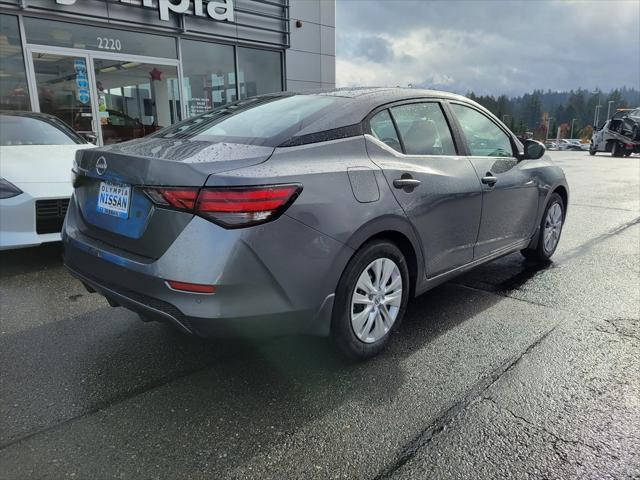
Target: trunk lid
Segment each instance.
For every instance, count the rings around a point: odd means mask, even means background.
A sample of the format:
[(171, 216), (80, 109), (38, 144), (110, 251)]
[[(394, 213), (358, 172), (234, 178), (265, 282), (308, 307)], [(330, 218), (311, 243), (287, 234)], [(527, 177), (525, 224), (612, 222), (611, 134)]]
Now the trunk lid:
[[(159, 258), (191, 220), (194, 214), (156, 207), (143, 191), (143, 187), (154, 186), (177, 187), (202, 187), (212, 174), (262, 163), (270, 157), (274, 149), (270, 147), (228, 143), (217, 143), (180, 139), (148, 138), (86, 151), (78, 155), (76, 168), (80, 174), (75, 186), (75, 195), (82, 217), (81, 231), (87, 235), (126, 251), (152, 258)], [(105, 189), (120, 188), (116, 193), (118, 208), (127, 212), (112, 211), (105, 214)]]
[[(229, 143), (225, 142), (213, 143), (208, 141), (181, 139), (151, 138), (102, 147), (86, 152), (78, 159), (78, 164), (83, 174), (94, 178), (111, 179), (131, 185), (162, 185), (185, 186), (202, 186), (210, 174), (254, 165), (266, 161), (274, 151), (273, 147)], [(107, 165), (106, 171), (100, 176), (96, 170), (96, 161), (103, 156)]]

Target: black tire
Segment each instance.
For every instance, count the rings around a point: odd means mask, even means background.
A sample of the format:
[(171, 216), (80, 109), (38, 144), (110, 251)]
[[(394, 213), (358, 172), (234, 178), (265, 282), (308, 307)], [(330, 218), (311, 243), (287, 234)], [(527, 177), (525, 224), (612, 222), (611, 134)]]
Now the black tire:
[[(362, 246), (351, 259), (344, 270), (338, 285), (333, 309), (331, 329), (331, 337), (341, 352), (352, 359), (363, 360), (374, 356), (381, 352), (387, 345), (392, 334), (399, 328), (405, 312), (410, 290), (410, 281), (406, 259), (398, 247), (392, 242), (385, 240), (374, 240)], [(369, 265), (376, 260), (382, 258), (391, 259), (398, 268), (402, 282), (402, 289), (401, 300), (395, 320), (389, 330), (379, 339), (371, 343), (367, 343), (358, 337), (352, 325), (352, 299), (359, 279)], [(383, 305), (377, 308), (388, 308)]]
[(596, 153), (595, 147), (593, 143), (594, 142), (591, 142), (589, 150), (589, 154), (592, 156), (594, 156)]
[(619, 142), (615, 141), (612, 146), (612, 148), (611, 153), (613, 157), (622, 157), (624, 153), (624, 146)]
[(629, 157), (632, 153), (632, 150), (626, 150), (624, 154), (625, 157)]
[[(565, 218), (565, 206), (561, 196), (554, 192), (550, 197), (544, 211), (539, 228), (537, 241), (536, 242), (536, 248), (529, 248), (521, 250), (521, 254), (527, 259), (533, 261), (541, 263), (547, 263), (555, 251), (559, 243)], [(550, 250), (546, 250), (544, 243), (544, 235), (546, 222), (548, 213), (551, 207), (556, 204), (560, 205), (562, 216), (560, 229), (556, 243)]]

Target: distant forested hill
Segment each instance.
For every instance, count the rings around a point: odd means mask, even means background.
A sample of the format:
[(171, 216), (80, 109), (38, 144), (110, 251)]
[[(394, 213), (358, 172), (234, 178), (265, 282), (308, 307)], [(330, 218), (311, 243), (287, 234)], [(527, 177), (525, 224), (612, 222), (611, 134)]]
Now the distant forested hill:
[(546, 132), (547, 117), (550, 117), (549, 126), (549, 137), (555, 137), (559, 125), (562, 129), (562, 135), (565, 139), (571, 135), (571, 123), (575, 119), (573, 129), (573, 137), (590, 137), (594, 120), (595, 108), (599, 101), (601, 106), (598, 123), (602, 124), (606, 119), (609, 100), (613, 102), (610, 109), (611, 116), (619, 108), (640, 107), (640, 90), (624, 87), (607, 92), (600, 92), (594, 93), (588, 90), (579, 89), (566, 92), (557, 92), (537, 90), (517, 97), (497, 96), (476, 96), (472, 91), (466, 95), (484, 106), (505, 122), (515, 133), (522, 134), (528, 131), (533, 132), (536, 137), (544, 137)]

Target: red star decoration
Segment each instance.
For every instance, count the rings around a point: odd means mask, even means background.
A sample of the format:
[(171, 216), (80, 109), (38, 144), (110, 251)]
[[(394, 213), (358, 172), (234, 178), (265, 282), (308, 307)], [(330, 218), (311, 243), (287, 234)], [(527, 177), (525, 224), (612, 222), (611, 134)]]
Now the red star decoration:
[(150, 76), (152, 81), (161, 81), (161, 76), (163, 72), (154, 67), (152, 71), (149, 72)]

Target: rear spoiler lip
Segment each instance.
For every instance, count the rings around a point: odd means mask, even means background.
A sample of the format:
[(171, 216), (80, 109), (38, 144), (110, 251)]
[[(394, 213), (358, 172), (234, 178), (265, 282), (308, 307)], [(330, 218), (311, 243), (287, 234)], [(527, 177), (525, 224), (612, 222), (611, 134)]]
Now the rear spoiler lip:
[[(203, 162), (183, 160), (179, 161), (161, 158), (131, 155), (100, 149), (91, 149), (78, 151), (72, 172), (77, 176), (81, 176), (118, 183), (124, 183), (137, 186), (184, 186), (201, 187), (206, 185), (211, 181), (211, 176), (261, 164), (269, 160), (274, 154), (276, 147), (260, 147), (263, 155), (227, 160), (220, 160)], [(96, 163), (99, 158), (105, 158), (108, 168), (100, 175), (96, 169)], [(113, 161), (118, 165), (114, 172), (109, 163)]]

